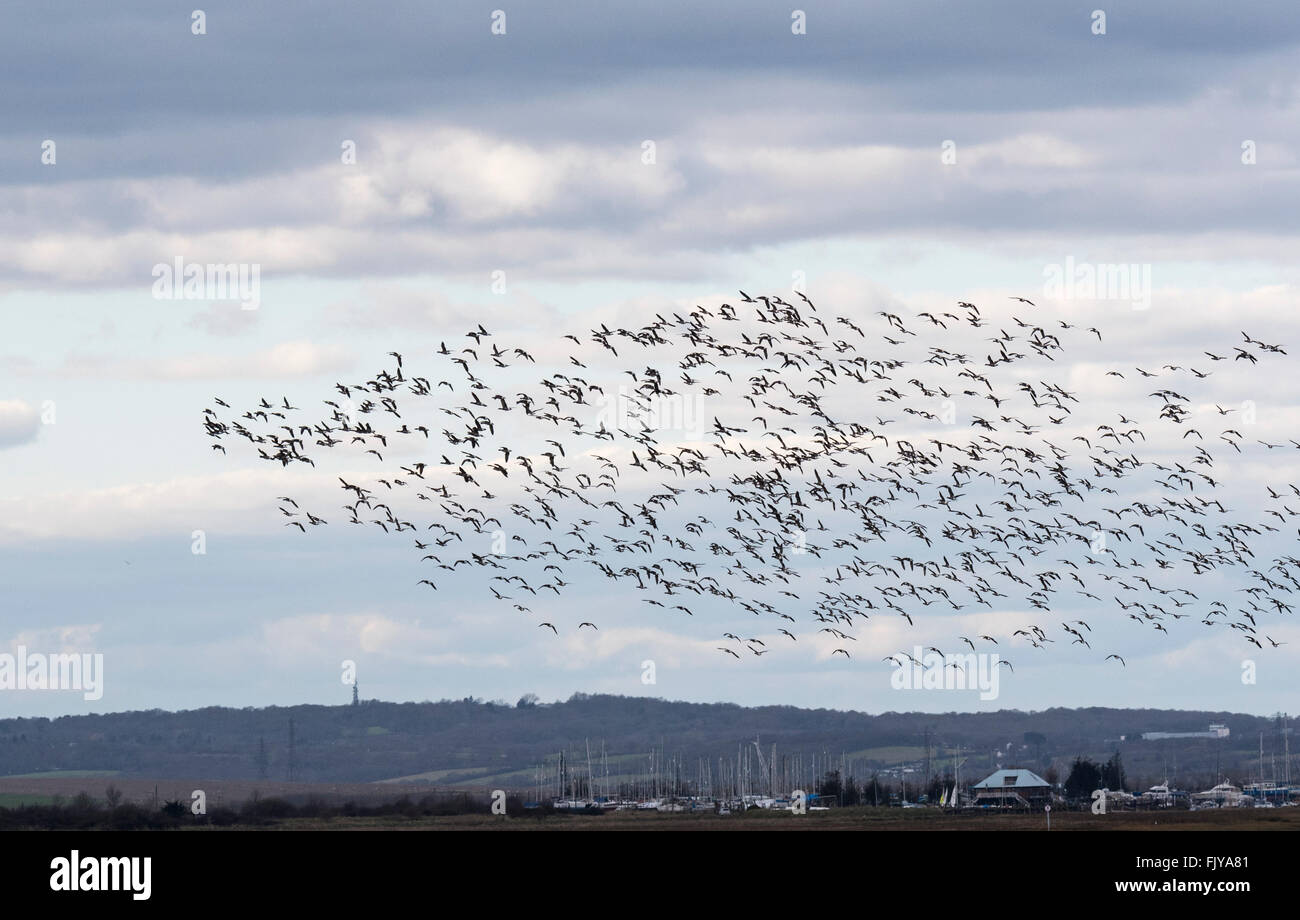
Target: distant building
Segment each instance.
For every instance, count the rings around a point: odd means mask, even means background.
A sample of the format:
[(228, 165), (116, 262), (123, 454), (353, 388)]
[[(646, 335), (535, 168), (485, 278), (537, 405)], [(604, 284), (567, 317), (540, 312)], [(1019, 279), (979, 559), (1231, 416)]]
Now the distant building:
[(1148, 741), (1155, 740), (1198, 738), (1228, 738), (1230, 733), (1228, 727), (1222, 724), (1210, 724), (1207, 731), (1195, 732), (1148, 732), (1142, 733), (1141, 738)]
[(1026, 807), (1044, 804), (1051, 801), (1051, 784), (1028, 769), (1000, 769), (972, 787), (975, 794), (975, 805), (993, 805), (1013, 807)]

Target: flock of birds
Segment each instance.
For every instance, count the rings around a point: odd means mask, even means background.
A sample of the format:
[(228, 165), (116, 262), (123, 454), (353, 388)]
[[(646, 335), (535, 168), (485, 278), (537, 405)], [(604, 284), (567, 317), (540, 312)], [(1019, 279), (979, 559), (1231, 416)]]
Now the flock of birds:
[[(306, 509), (290, 496), (278, 497), (285, 525), (305, 533), (332, 520), (384, 532), (417, 552), (421, 591), (468, 577), (469, 586), (558, 635), (577, 566), (600, 574), (650, 609), (657, 626), (723, 603), (756, 618), (755, 628), (722, 634), (719, 651), (740, 660), (810, 633), (833, 638), (831, 656), (853, 657), (865, 620), (890, 616), (911, 625), (930, 608), (945, 613), (997, 612), (1005, 627), (954, 638), (972, 651), (1064, 643), (1092, 649), (1092, 627), (1083, 617), (1122, 617), (1159, 633), (1183, 618), (1234, 630), (1255, 647), (1278, 646), (1266, 624), (1291, 612), (1300, 559), (1280, 554), (1267, 565), (1255, 557), (1259, 540), (1282, 540), (1300, 511), (1300, 487), (1268, 485), (1261, 520), (1243, 520), (1227, 506), (1219, 454), (1288, 445), (1246, 439), (1228, 409), (1182, 395), (1212, 376), (1218, 361), (1244, 367), (1287, 351), (1249, 335), (1183, 365), (1106, 370), (1107, 398), (1087, 402), (1051, 376), (1070, 343), (1104, 352), (1101, 330), (1046, 317), (1023, 297), (999, 320), (968, 302), (939, 313), (822, 316), (808, 298), (749, 297), (736, 303), (659, 316), (637, 328), (598, 327), (529, 346), (503, 342), (481, 325), (432, 354), (433, 369), (419, 374), (400, 355), (369, 379), (338, 383), (316, 411), (265, 398), (240, 411), (219, 398), (203, 414), (204, 430), (222, 454), (236, 441), (262, 460), (286, 467), (336, 462), (344, 516)], [(590, 614), (611, 601), (589, 601), (577, 630), (599, 630)], [(1194, 591), (1202, 582), (1224, 599), (1204, 601)], [(900, 651), (885, 658), (901, 666), (913, 656)], [(346, 472), (364, 461), (371, 473)]]

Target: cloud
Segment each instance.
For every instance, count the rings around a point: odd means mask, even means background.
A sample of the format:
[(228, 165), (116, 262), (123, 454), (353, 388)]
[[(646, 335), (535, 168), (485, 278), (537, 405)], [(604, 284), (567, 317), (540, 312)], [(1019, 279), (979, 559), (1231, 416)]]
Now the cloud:
[(133, 482), (100, 488), (75, 487), (62, 492), (0, 497), (0, 543), (50, 539), (124, 540), (145, 535), (168, 534), (188, 544), (193, 529), (231, 533), (264, 532), (280, 525), (266, 512), (272, 510), (271, 498), (289, 484), (307, 499), (332, 500), (337, 483), (329, 476), (285, 472), (277, 463), (274, 468), (234, 471), (212, 475), (188, 475), (155, 482)]
[(199, 380), (282, 379), (308, 377), (345, 371), (354, 366), (354, 356), (346, 346), (299, 340), (281, 343), (250, 354), (224, 354), (196, 353), (159, 358), (120, 359), (101, 354), (87, 353), (70, 355), (62, 371), (66, 377), (80, 377), (167, 380)]
[[(1009, 253), (1111, 242), (1129, 260), (1184, 259), (1288, 261), (1297, 230), (1284, 217), (1300, 200), (1299, 130), (1283, 127), (1279, 137), (1258, 139), (1258, 163), (1242, 165), (1239, 146), (1261, 121), (1276, 122), (1277, 102), (1271, 98), (1229, 99), (1221, 92), (1140, 108), (1095, 105), (1075, 111), (1051, 108), (1010, 119), (967, 112), (885, 113), (870, 142), (840, 138), (841, 110), (803, 112), (798, 132), (764, 130), (772, 118), (754, 94), (732, 111), (713, 89), (700, 93), (698, 104), (737, 128), (731, 136), (701, 125), (566, 140), (467, 121), (431, 129), (423, 121), (375, 117), (348, 127), (359, 148), (355, 165), (340, 164), (336, 140), (306, 150), (278, 151), (244, 175), (155, 173), (65, 180), (58, 173), (0, 188), (0, 278), (40, 285), (108, 285), (145, 288), (153, 265), (180, 257), (196, 262), (260, 264), (266, 281), (293, 276), (362, 277), (430, 272), (463, 279), (505, 269), (517, 278), (659, 277), (699, 279), (717, 271), (730, 252), (836, 238), (963, 241)], [(1249, 108), (1230, 144), (1217, 127), (1234, 104)], [(941, 162), (941, 142), (955, 143), (955, 162)], [(657, 145), (654, 163), (641, 160), (646, 139)], [(79, 214), (71, 228), (56, 215)]]
[[(798, 640), (710, 618), (654, 629), (602, 593), (544, 613), (561, 635), (478, 610), (448, 584), (427, 594), (414, 572), (381, 613), (367, 608), (373, 593), (338, 601), (326, 580), (286, 576), (283, 554), (342, 574), (405, 561), (342, 525), (319, 529), (302, 544), (270, 499), (287, 493), (340, 525), (338, 483), (324, 466), (350, 464), (349, 482), (374, 482), (359, 446), (341, 446), (320, 468), (266, 464), (211, 476), (238, 461), (211, 451), (196, 422), (213, 393), (245, 407), (267, 380), (305, 379), (369, 366), (394, 347), (412, 368), (480, 322), (493, 331), (492, 344), (527, 347), (540, 374), (578, 354), (590, 379), (604, 383), (639, 355), (580, 352), (561, 336), (603, 322), (628, 328), (735, 297), (735, 287), (772, 292), (801, 270), (823, 315), (940, 314), (960, 298), (981, 303), (991, 324), (961, 347), (978, 361), (1011, 313), (1008, 294), (1030, 296), (1043, 322), (1075, 324), (1071, 366), (1016, 368), (1056, 379), (1103, 417), (1066, 419), (1053, 436), (1099, 438), (1095, 423), (1148, 409), (1129, 368), (1191, 363), (1215, 376), (1183, 384), (1207, 443), (1235, 424), (1252, 454), (1215, 461), (1229, 508), (1258, 508), (1258, 484), (1300, 481), (1299, 453), (1249, 443), (1287, 443), (1300, 421), (1300, 383), (1273, 367), (1202, 358), (1240, 341), (1240, 328), (1291, 347), (1300, 175), (1294, 60), (1300, 21), (1277, 3), (1156, 0), (1112, 16), (1107, 36), (1091, 35), (1088, 10), (1059, 10), (1032, 0), (925, 0), (883, 9), (836, 1), (810, 10), (807, 36), (790, 33), (789, 9), (729, 0), (700, 9), (679, 2), (614, 12), (588, 0), (551, 10), (511, 9), (508, 36), (491, 36), (486, 10), (462, 4), (302, 11), (236, 0), (209, 18), (208, 36), (138, 0), (91, 8), (33, 7), (0, 36), (0, 159), (0, 292), (8, 302), (0, 376), (26, 377), (70, 409), (48, 433), (25, 402), (0, 402), (0, 449), (40, 439), (40, 449), (10, 452), (16, 471), (0, 501), (0, 543), (31, 547), (32, 568), (10, 562), (42, 623), (64, 623), (68, 596), (48, 589), (68, 568), (59, 552), (113, 555), (115, 578), (134, 587), (162, 577), (118, 562), (116, 544), (149, 538), (186, 558), (192, 529), (275, 549), (249, 555), (227, 586), (216, 583), (222, 552), (207, 557), (208, 590), (263, 585), (230, 639), (225, 596), (160, 632), (128, 591), (85, 579), (122, 613), (113, 628), (150, 636), (132, 644), (141, 704), (246, 692), (248, 655), (282, 653), (339, 690), (333, 662), (358, 653), (388, 660), (400, 693), (434, 669), (461, 696), (462, 671), (584, 690), (600, 684), (643, 692), (638, 665), (648, 656), (701, 699), (727, 695), (895, 705), (882, 655), (1033, 621), (1032, 611), (1000, 610), (917, 621), (878, 615), (844, 642), (811, 629)], [(1122, 620), (1116, 637), (1132, 655), (1128, 671), (1087, 669), (1069, 648), (1031, 684), (1036, 651), (1007, 641), (1028, 703), (1134, 700), (1141, 656), (1179, 676), (1156, 691), (1180, 705), (1221, 692), (1207, 677), (1222, 664), (1186, 643), (1201, 627), (1190, 618), (1161, 636)], [(242, 312), (237, 303), (161, 304), (150, 299), (153, 265), (186, 262), (261, 265), (263, 310)], [(1152, 309), (1043, 297), (1040, 267), (1072, 256), (1077, 261), (1153, 264)], [(190, 679), (170, 695), (156, 660), (226, 651), (200, 692)], [(759, 637), (783, 654), (736, 661), (718, 651), (713, 626)], [(305, 683), (254, 672), (258, 700), (300, 696)], [(872, 411), (863, 391), (826, 396), (837, 417)], [(1184, 430), (1152, 427), (1144, 451), (1167, 457)], [(971, 437), (970, 417), (989, 411), (960, 396), (954, 438)], [(399, 463), (437, 444), (418, 439), (384, 451)], [(441, 617), (425, 625), (398, 612), (431, 602)], [(1062, 591), (1062, 612), (1108, 626)], [(41, 138), (58, 140), (58, 165), (39, 164)], [(925, 424), (903, 421), (890, 432), (926, 438)], [(317, 405), (309, 393), (285, 385), (294, 404)], [(356, 141), (356, 164), (340, 161), (342, 141)], [(525, 483), (515, 477), (496, 494), (508, 502)], [(489, 290), (495, 271), (504, 271), (509, 294)], [(596, 609), (602, 630), (574, 629)], [(1241, 162), (1244, 141), (1255, 141), (1257, 163)], [(956, 143), (952, 165), (940, 161), (943, 140)], [(1167, 644), (1192, 651), (1162, 661)]]
[(25, 646), (30, 652), (44, 654), (62, 654), (94, 651), (97, 647), (97, 638), (103, 623), (61, 625), (36, 629), (28, 629), (20, 631), (0, 646), (11, 654), (16, 654), (19, 646)]
[(245, 310), (237, 303), (214, 303), (192, 316), (187, 322), (188, 327), (199, 329), (213, 336), (228, 337), (247, 334), (255, 329), (262, 314), (260, 310)]
[(36, 439), (40, 426), (40, 418), (36, 411), (26, 403), (20, 400), (0, 401), (0, 449), (28, 443)]
[(384, 615), (368, 612), (355, 614), (309, 614), (278, 619), (262, 624), (261, 637), (267, 649), (278, 658), (315, 662), (332, 654), (342, 659), (363, 654), (431, 666), (509, 667), (509, 658), (498, 651), (473, 652), (462, 647), (456, 651), (447, 651), (447, 645), (455, 638), (447, 627), (435, 629), (393, 619)]
[[(562, 320), (555, 307), (526, 292), (514, 291), (507, 296), (489, 295), (480, 300), (469, 301), (451, 298), (434, 287), (417, 287), (410, 284), (386, 282), (364, 282), (355, 297), (332, 303), (325, 308), (325, 316), (330, 322), (349, 329), (363, 329), (369, 331), (393, 329), (418, 330), (443, 338), (450, 338), (482, 323), (492, 330), (500, 331), (559, 324)], [(488, 289), (489, 276), (483, 276), (484, 290)], [(509, 273), (504, 278), (509, 291)]]

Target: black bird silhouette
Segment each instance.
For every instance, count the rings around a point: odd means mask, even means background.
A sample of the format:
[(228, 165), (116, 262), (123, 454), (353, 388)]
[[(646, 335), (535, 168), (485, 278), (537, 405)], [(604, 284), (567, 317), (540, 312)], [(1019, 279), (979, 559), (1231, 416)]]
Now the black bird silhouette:
[[(1054, 643), (1044, 629), (1059, 608), (1071, 642), (1090, 648), (1087, 622), (1108, 592), (1129, 621), (1170, 634), (1202, 582), (1212, 578), (1246, 606), (1211, 606), (1201, 623), (1232, 629), (1256, 646), (1256, 616), (1290, 613), (1300, 586), (1300, 558), (1275, 547), (1293, 512), (1283, 499), (1291, 483), (1268, 487), (1270, 506), (1254, 512), (1232, 510), (1227, 491), (1241, 475), (1222, 471), (1225, 457), (1251, 459), (1285, 445), (1243, 437), (1235, 428), (1206, 436), (1187, 420), (1236, 398), (1168, 346), (1140, 378), (1161, 378), (1154, 387), (1106, 370), (1124, 415), (1073, 390), (1068, 360), (1074, 346), (1102, 340), (1102, 330), (984, 312), (973, 303), (919, 313), (916, 330), (897, 312), (832, 316), (800, 294), (800, 304), (743, 294), (738, 304), (701, 305), (626, 328), (602, 324), (564, 338), (558, 357), (478, 326), (426, 359), (390, 351), (386, 368), (335, 383), (318, 410), (259, 398), (242, 411), (215, 397), (199, 421), (215, 452), (234, 444), (279, 468), (334, 463), (350, 523), (378, 535), (430, 530), (412, 564), (434, 563), (445, 578), (519, 610), (518, 593), (564, 595), (580, 570), (606, 581), (610, 605), (637, 592), (655, 617), (673, 610), (698, 618), (749, 615), (793, 641), (797, 622), (852, 642), (851, 629), (887, 611), (914, 625), (935, 612), (1026, 608), (1038, 622), (1010, 634), (1045, 655)], [(1285, 375), (1287, 349), (1243, 334), (1243, 340), (1203, 354)], [(327, 527), (325, 518), (280, 495), (288, 527)], [(664, 419), (665, 408), (685, 405), (693, 418)], [(945, 400), (958, 408), (955, 419), (941, 418), (935, 405)], [(890, 545), (892, 558), (877, 559), (875, 545)], [(752, 638), (745, 647), (760, 656), (767, 646)]]

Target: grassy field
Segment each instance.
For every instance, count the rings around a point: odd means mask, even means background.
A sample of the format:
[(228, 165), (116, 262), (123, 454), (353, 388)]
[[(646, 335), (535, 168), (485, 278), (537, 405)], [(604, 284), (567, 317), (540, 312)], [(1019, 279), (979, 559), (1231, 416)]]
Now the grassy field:
[(170, 800), (190, 801), (192, 790), (205, 790), (210, 805), (221, 804), (235, 806), (251, 798), (282, 797), (297, 801), (311, 797), (333, 804), (351, 801), (370, 803), (390, 801), (403, 793), (415, 797), (448, 790), (446, 786), (363, 783), (340, 784), (326, 783), (293, 783), (269, 780), (144, 779), (105, 774), (68, 771), (58, 773), (0, 777), (0, 795), (52, 800), (56, 795), (66, 801), (82, 792), (102, 801), (110, 784), (122, 792), (124, 801), (145, 804)]
[[(502, 817), (475, 815), (429, 818), (379, 818), (289, 819), (261, 829), (275, 831), (318, 830), (501, 831), (810, 831), (821, 830), (858, 831), (1046, 831), (1045, 815), (975, 814), (955, 815), (921, 809), (859, 809), (853, 808), (801, 816), (755, 810), (730, 816), (667, 814), (652, 812), (620, 812), (597, 816)], [(1300, 808), (1123, 813), (1095, 816), (1085, 812), (1053, 812), (1052, 831), (1277, 830), (1300, 830)], [(223, 828), (193, 828), (194, 832), (219, 832)]]
[(31, 805), (49, 805), (55, 803), (55, 797), (51, 795), (8, 793), (0, 793), (0, 808), (14, 808)]
[[(847, 753), (846, 756), (852, 759), (862, 759), (878, 762), (889, 766), (916, 761), (924, 757), (925, 751), (923, 747), (917, 746), (887, 746), (881, 747), (869, 748)], [(937, 757), (942, 760), (944, 752), (937, 752)]]
[(391, 778), (375, 781), (380, 784), (396, 785), (405, 784), (435, 784), (445, 780), (449, 776), (473, 776), (476, 780), (492, 768), (451, 768)]

